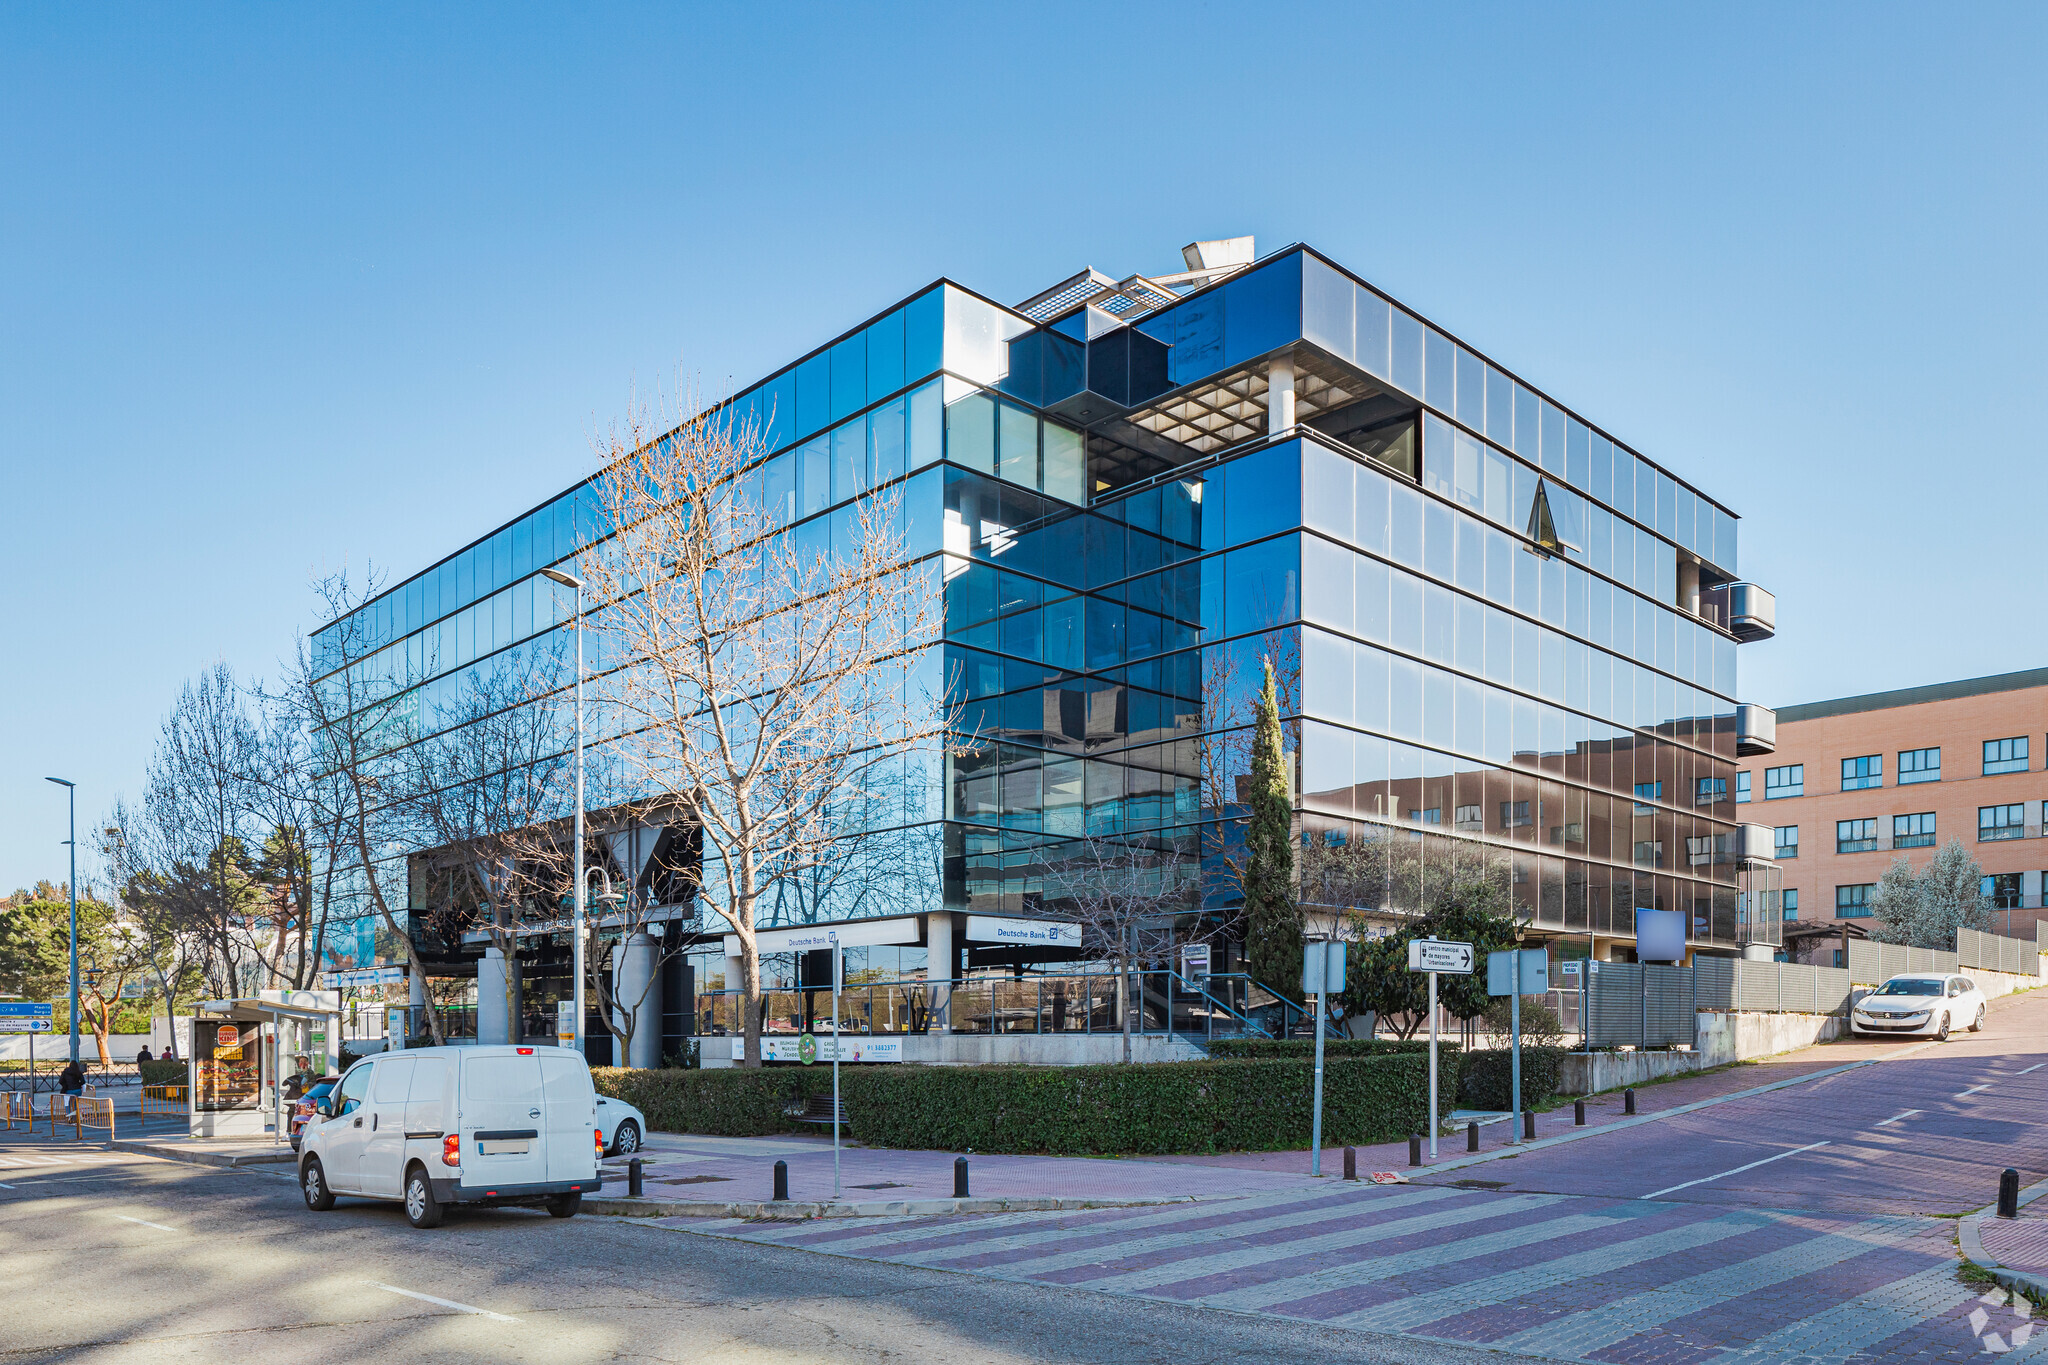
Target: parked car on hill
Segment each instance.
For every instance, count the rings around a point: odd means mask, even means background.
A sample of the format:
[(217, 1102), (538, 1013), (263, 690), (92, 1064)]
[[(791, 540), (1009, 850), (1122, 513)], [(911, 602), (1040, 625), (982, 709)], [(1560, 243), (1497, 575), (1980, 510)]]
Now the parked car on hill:
[(1896, 975), (1857, 1001), (1851, 1011), (1852, 1032), (1872, 1036), (1931, 1036), (1944, 1039), (1958, 1026), (1975, 1032), (1983, 1027), (1988, 1005), (1986, 998), (1973, 980), (1961, 975), (1912, 973)]

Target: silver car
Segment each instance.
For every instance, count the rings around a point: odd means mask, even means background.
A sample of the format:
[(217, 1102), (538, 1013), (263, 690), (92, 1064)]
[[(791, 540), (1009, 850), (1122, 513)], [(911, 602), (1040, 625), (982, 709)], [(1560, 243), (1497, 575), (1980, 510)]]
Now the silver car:
[(1852, 1032), (1872, 1036), (1931, 1036), (1945, 1040), (1954, 1028), (1982, 1029), (1989, 1002), (1971, 978), (1959, 975), (1914, 973), (1895, 976), (1857, 1001), (1851, 1011)]

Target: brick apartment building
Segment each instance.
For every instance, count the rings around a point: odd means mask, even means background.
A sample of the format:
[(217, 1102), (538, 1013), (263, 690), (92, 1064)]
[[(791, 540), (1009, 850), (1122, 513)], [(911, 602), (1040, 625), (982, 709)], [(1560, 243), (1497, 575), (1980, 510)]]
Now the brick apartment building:
[[(1776, 752), (1749, 760), (1737, 772), (1736, 803), (1749, 803), (1738, 818), (1773, 828), (1785, 893), (1788, 936), (1817, 924), (1849, 926), (1853, 935), (1870, 916), (1869, 900), (1884, 869), (1902, 852), (1918, 869), (1951, 837), (1961, 839), (1985, 869), (1985, 891), (1997, 909), (1991, 931), (2030, 938), (2041, 915), (2048, 844), (2041, 843), (2048, 783), (2048, 667), (1794, 706), (1777, 711)], [(1812, 959), (1830, 961), (1826, 944)]]

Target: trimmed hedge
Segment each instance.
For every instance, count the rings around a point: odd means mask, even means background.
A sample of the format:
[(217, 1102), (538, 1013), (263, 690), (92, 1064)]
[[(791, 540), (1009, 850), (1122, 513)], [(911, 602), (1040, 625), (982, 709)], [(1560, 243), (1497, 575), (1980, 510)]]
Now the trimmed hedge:
[[(851, 1130), (869, 1145), (924, 1150), (971, 1150), (995, 1153), (1154, 1154), (1304, 1149), (1311, 1138), (1312, 1066), (1296, 1059), (1251, 1059), (1179, 1063), (1078, 1066), (872, 1066), (842, 1070), (841, 1084)], [(805, 1127), (785, 1111), (811, 1094), (830, 1094), (830, 1070), (815, 1068), (685, 1070), (594, 1069), (598, 1091), (638, 1106), (654, 1129), (737, 1136), (770, 1134)], [(1427, 1058), (1404, 1054), (1325, 1058), (1324, 1138), (1332, 1146), (1397, 1141), (1427, 1126)], [(1440, 1109), (1447, 1117), (1458, 1092), (1458, 1057), (1448, 1050), (1442, 1061)]]
[[(756, 1136), (810, 1128), (785, 1113), (788, 1105), (801, 1103), (808, 1095), (831, 1092), (831, 1070), (827, 1066), (699, 1069), (666, 1068), (642, 1069), (611, 1067), (592, 1068), (592, 1078), (598, 1093), (636, 1105), (654, 1130), (729, 1136)], [(851, 1079), (865, 1068), (842, 1069), (842, 1090), (851, 1090)]]
[(154, 1060), (138, 1063), (141, 1082), (146, 1085), (182, 1085), (188, 1081), (187, 1064), (183, 1061), (169, 1061)]
[[(1464, 1097), (1477, 1108), (1494, 1111), (1508, 1111), (1512, 1103), (1511, 1053), (1509, 1049), (1484, 1049), (1465, 1054), (1462, 1070)], [(1524, 1109), (1547, 1103), (1556, 1093), (1560, 1078), (1562, 1060), (1569, 1050), (1563, 1048), (1525, 1046), (1522, 1050), (1522, 1098)]]
[[(1220, 1059), (1313, 1058), (1314, 1040), (1310, 1038), (1234, 1038), (1210, 1041), (1207, 1049), (1211, 1057)], [(1338, 1057), (1428, 1054), (1428, 1039), (1424, 1037), (1419, 1039), (1379, 1039), (1325, 1038), (1325, 1059)], [(1457, 1044), (1447, 1041), (1439, 1041), (1440, 1058), (1456, 1050)]]

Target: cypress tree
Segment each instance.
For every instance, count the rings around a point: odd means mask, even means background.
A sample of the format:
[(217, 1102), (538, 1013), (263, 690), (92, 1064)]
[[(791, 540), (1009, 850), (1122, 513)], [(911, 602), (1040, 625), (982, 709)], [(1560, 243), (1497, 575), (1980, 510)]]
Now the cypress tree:
[(1282, 747), (1282, 736), (1272, 662), (1265, 659), (1263, 688), (1259, 699), (1250, 765), (1247, 846), (1242, 884), (1246, 922), (1246, 949), (1253, 980), (1298, 999), (1304, 938), (1294, 888), (1290, 789)]

